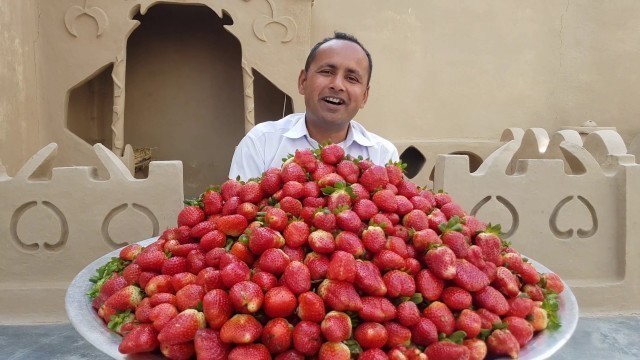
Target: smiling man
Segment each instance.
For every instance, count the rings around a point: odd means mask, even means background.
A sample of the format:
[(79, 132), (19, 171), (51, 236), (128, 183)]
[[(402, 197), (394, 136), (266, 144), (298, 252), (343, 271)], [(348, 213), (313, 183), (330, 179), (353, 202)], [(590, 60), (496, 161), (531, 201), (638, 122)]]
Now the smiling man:
[(263, 172), (272, 167), (281, 167), (283, 158), (299, 149), (308, 148), (318, 148), (320, 144), (333, 143), (341, 144), (347, 154), (368, 158), (376, 164), (386, 164), (389, 160), (398, 161), (398, 152), (394, 145), (387, 140), (366, 130), (362, 125), (353, 120), (358, 111), (364, 107), (367, 101), (372, 70), (371, 56), (355, 37), (344, 33), (336, 32), (334, 36), (323, 40), (314, 46), (308, 55), (305, 67), (299, 75), (298, 84), (299, 93), (304, 96), (306, 109), (305, 113), (292, 114), (280, 120), (265, 122), (257, 125), (247, 133), (236, 148), (232, 161), (229, 177), (234, 179), (238, 176), (243, 180), (259, 177)]

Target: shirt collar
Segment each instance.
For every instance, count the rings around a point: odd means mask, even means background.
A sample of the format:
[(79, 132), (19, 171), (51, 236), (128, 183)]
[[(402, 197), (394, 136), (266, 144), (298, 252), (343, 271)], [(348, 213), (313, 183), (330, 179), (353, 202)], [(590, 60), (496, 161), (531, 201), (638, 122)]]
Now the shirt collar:
[[(350, 121), (348, 134), (344, 142), (340, 143), (346, 148), (354, 141), (363, 146), (373, 146), (374, 144), (369, 138), (367, 133), (361, 125), (354, 121)], [(301, 138), (305, 136), (311, 140), (311, 138), (306, 127), (304, 114), (303, 113), (293, 127), (283, 134), (283, 136), (293, 139)]]

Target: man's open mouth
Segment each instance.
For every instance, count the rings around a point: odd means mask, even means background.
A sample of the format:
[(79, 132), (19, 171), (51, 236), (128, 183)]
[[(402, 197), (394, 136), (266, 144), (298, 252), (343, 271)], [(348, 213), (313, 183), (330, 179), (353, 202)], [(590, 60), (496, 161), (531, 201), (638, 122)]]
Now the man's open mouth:
[(335, 97), (324, 97), (323, 100), (324, 101), (330, 104), (335, 105), (341, 105), (345, 103), (346, 102), (342, 99)]

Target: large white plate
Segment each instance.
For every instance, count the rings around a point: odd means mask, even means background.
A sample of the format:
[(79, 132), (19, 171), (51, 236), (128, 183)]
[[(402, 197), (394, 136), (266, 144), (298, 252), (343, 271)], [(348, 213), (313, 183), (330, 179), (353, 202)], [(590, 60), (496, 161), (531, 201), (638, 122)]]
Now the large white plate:
[[(69, 320), (74, 327), (87, 341), (106, 354), (115, 359), (143, 360), (162, 359), (161, 355), (156, 353), (139, 355), (130, 355), (126, 356), (119, 353), (118, 348), (121, 340), (121, 336), (109, 330), (91, 306), (91, 302), (85, 293), (93, 286), (89, 279), (95, 275), (97, 269), (106, 263), (113, 257), (117, 257), (120, 250), (115, 250), (94, 261), (77, 274), (68, 288), (65, 299), (65, 307)], [(537, 360), (546, 359), (556, 352), (570, 339), (576, 328), (579, 316), (578, 306), (575, 296), (565, 282), (565, 290), (558, 297), (560, 302), (559, 317), (562, 324), (561, 328), (554, 332), (546, 331), (537, 334), (519, 353), (519, 360)], [(547, 273), (552, 271), (529, 257), (529, 260), (539, 272)], [(156, 237), (139, 242), (139, 244), (145, 246), (155, 241)]]

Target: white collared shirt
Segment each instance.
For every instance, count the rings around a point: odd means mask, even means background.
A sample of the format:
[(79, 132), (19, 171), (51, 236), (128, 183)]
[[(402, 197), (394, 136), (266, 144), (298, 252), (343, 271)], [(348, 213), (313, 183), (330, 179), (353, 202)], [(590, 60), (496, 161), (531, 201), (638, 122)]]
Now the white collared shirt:
[[(296, 149), (312, 148), (317, 149), (320, 145), (310, 137), (306, 126), (304, 113), (294, 113), (280, 120), (260, 123), (249, 131), (237, 146), (233, 156), (229, 174), (229, 178), (234, 179), (238, 176), (243, 180), (260, 177), (265, 170), (274, 167), (280, 168), (288, 154), (294, 154)], [(340, 145), (345, 149), (345, 153), (356, 157), (360, 156), (370, 159), (374, 164), (385, 165), (389, 160), (398, 161), (399, 157), (396, 147), (389, 141), (373, 133), (369, 132), (360, 124), (351, 120), (347, 137)]]

